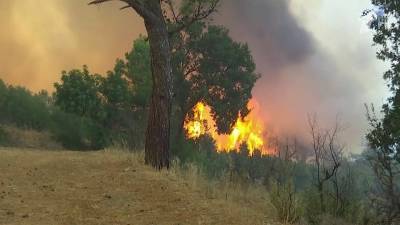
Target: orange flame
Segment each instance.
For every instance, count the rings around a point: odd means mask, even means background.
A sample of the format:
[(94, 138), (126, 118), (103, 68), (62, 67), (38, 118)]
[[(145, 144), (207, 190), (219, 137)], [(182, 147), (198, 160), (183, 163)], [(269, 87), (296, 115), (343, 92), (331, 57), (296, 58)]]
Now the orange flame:
[(254, 100), (250, 100), (248, 107), (252, 110), (246, 118), (238, 118), (238, 119), (230, 134), (222, 135), (218, 134), (215, 126), (215, 122), (211, 116), (210, 107), (202, 102), (197, 103), (193, 110), (194, 114), (192, 119), (186, 119), (184, 126), (188, 139), (197, 139), (206, 134), (208, 134), (215, 140), (218, 153), (221, 152), (239, 151), (242, 144), (246, 144), (250, 155), (253, 155), (254, 151), (259, 150), (264, 155), (268, 154), (268, 150), (265, 145), (263, 136), (264, 132), (264, 123), (258, 114), (259, 104)]
[[(186, 120), (184, 126), (187, 132), (187, 137), (191, 139), (196, 139), (205, 134), (206, 134), (206, 127), (204, 123), (205, 117), (205, 115), (209, 116), (209, 111), (206, 112), (206, 107), (203, 103), (199, 102), (200, 103), (197, 103), (193, 110), (194, 114), (194, 118), (191, 122)], [(209, 110), (208, 108), (207, 106), (207, 110)]]

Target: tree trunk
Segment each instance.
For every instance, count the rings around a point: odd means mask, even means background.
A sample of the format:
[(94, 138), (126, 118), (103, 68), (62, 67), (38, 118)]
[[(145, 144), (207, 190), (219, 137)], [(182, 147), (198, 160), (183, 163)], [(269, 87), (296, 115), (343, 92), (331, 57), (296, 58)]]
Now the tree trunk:
[(170, 145), (169, 141), (170, 133), (170, 117), (171, 111), (172, 81), (171, 55), (167, 28), (162, 11), (160, 1), (156, 0), (149, 0), (145, 3), (148, 9), (149, 7), (155, 16), (150, 18), (144, 18), (144, 20), (150, 44), (151, 54), (151, 63), (153, 86), (149, 114), (145, 145), (145, 163), (158, 169), (169, 168), (170, 162)]
[(176, 119), (177, 121), (175, 126), (174, 129), (176, 129), (175, 136), (175, 140), (177, 141), (181, 140), (180, 139), (184, 134), (184, 129), (185, 121), (187, 113), (186, 111), (185, 113), (184, 107), (180, 106), (179, 105), (179, 110), (177, 110), (176, 115)]
[(320, 201), (320, 208), (322, 213), (325, 213), (325, 205), (324, 201), (323, 184), (321, 181), (318, 185), (318, 189)]
[[(170, 146), (170, 118), (171, 110), (172, 86), (171, 51), (170, 47), (167, 27), (161, 6), (161, 0), (139, 0), (130, 1), (120, 0), (128, 4), (126, 7), (132, 7), (144, 20), (145, 25), (150, 43), (151, 57), (151, 63), (153, 87), (149, 112), (148, 124), (147, 128), (145, 146), (145, 163), (159, 169), (169, 168)], [(88, 4), (99, 4), (112, 0), (93, 0)]]

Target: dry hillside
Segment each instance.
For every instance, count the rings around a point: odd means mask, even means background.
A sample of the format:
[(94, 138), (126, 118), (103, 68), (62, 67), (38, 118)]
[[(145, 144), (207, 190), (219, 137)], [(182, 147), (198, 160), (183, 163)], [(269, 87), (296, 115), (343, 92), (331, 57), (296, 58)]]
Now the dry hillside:
[(223, 224), (274, 224), (271, 220), (273, 213), (260, 189), (255, 187), (235, 188), (231, 185), (213, 184), (207, 182), (197, 174), (194, 167), (184, 171), (174, 168), (169, 171), (158, 172), (143, 165), (140, 154), (125, 153), (120, 151), (108, 151), (84, 153), (80, 152), (54, 151), (42, 151), (11, 149), (0, 149), (0, 224), (47, 225), (150, 225)]

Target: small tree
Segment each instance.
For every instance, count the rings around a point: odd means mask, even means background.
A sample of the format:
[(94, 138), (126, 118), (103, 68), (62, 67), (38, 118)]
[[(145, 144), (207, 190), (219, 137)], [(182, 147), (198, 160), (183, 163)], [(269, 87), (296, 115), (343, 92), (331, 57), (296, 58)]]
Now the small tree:
[[(337, 121), (332, 129), (326, 130), (320, 128), (317, 120), (316, 116), (309, 116), (308, 121), (310, 129), (310, 133), (312, 138), (312, 147), (314, 154), (314, 160), (316, 172), (314, 179), (315, 184), (318, 191), (320, 207), (321, 212), (324, 213), (326, 212), (325, 193), (325, 189), (326, 183), (333, 179), (337, 174), (342, 162), (343, 158), (343, 154), (344, 146), (338, 142), (338, 136), (341, 129), (339, 124)], [(335, 197), (339, 199), (339, 189), (335, 189)]]
[(283, 139), (285, 141), (280, 141), (278, 137), (274, 137), (269, 141), (272, 143), (275, 150), (275, 157), (272, 162), (271, 170), (273, 174), (273, 178), (269, 180), (269, 186), (271, 194), (271, 202), (277, 210), (279, 220), (285, 224), (291, 224), (295, 223), (300, 219), (301, 215), (300, 199), (298, 193), (296, 192), (296, 188), (294, 180), (294, 175), (296, 168), (295, 158), (298, 151), (298, 145), (295, 137), (291, 142), (288, 137)]
[(72, 70), (67, 72), (65, 71), (62, 72), (61, 81), (60, 83), (54, 83), (55, 90), (54, 97), (56, 105), (66, 112), (75, 114), (79, 116), (93, 119), (100, 121), (103, 115), (102, 102), (101, 98), (99, 94), (99, 89), (102, 79), (100, 75), (94, 74), (90, 74), (87, 66), (84, 66), (82, 70)]
[[(398, 0), (371, 0), (372, 4), (378, 9), (377, 14), (371, 22), (369, 27), (375, 32), (373, 40), (375, 45), (379, 47), (377, 54), (378, 59), (389, 63), (390, 67), (384, 74), (383, 78), (387, 81), (392, 95), (382, 107), (382, 118), (377, 118), (374, 107), (367, 111), (367, 115), (371, 128), (367, 135), (368, 144), (370, 149), (368, 158), (377, 180), (377, 189), (373, 194), (373, 202), (381, 224), (400, 224), (400, 183), (399, 177), (400, 169), (400, 101), (400, 28), (400, 5)], [(371, 10), (365, 10), (364, 15), (371, 13)]]
[(295, 160), (298, 153), (298, 146), (297, 139), (295, 138), (292, 139), (292, 141), (288, 138), (290, 137), (286, 137), (284, 142), (280, 141), (276, 138), (275, 148), (276, 150), (277, 157), (287, 162), (291, 162), (291, 161)]
[(177, 127), (178, 133), (183, 130), (183, 126), (186, 116), (199, 101), (203, 101), (210, 107), (212, 116), (216, 122), (216, 127), (220, 133), (229, 133), (236, 122), (239, 116), (245, 117), (249, 112), (247, 105), (252, 96), (251, 92), (259, 76), (255, 71), (256, 67), (249, 49), (247, 45), (233, 40), (229, 35), (228, 30), (222, 26), (208, 25), (203, 22), (197, 22), (192, 26), (173, 36), (171, 40), (173, 51), (173, 67), (176, 96), (174, 100), (175, 112), (178, 118)]
[(292, 180), (288, 180), (287, 182), (281, 183), (277, 181), (276, 182), (272, 182), (271, 187), (271, 202), (277, 210), (278, 215), (278, 219), (285, 224), (292, 224), (298, 221), (301, 215), (301, 211), (299, 205), (299, 199), (297, 196), (294, 185)]
[(391, 125), (392, 121), (390, 114), (386, 114), (386, 117), (382, 120), (378, 119), (374, 112), (374, 108), (372, 106), (371, 111), (368, 111), (368, 119), (372, 128), (368, 134), (367, 137), (370, 149), (367, 156), (376, 177), (377, 183), (377, 189), (373, 192), (372, 199), (373, 204), (377, 212), (378, 218), (381, 224), (391, 225), (400, 222), (400, 163), (398, 157), (398, 143), (395, 138)]

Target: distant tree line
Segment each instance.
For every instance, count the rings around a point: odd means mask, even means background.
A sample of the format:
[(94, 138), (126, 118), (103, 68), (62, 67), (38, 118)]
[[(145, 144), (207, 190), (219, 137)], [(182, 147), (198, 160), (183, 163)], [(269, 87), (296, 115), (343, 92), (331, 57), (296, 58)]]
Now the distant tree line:
[[(102, 133), (99, 125), (89, 119), (84, 118), (64, 112), (54, 105), (53, 99), (45, 90), (35, 94), (24, 88), (17, 86), (7, 85), (0, 79), (0, 125), (16, 126), (22, 129), (33, 129), (39, 131), (47, 131), (51, 132), (54, 139), (65, 147), (71, 149), (80, 150), (99, 149), (105, 146), (101, 143), (102, 137)], [(7, 145), (7, 139), (5, 131), (0, 131), (0, 144)]]

